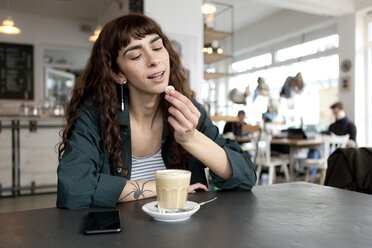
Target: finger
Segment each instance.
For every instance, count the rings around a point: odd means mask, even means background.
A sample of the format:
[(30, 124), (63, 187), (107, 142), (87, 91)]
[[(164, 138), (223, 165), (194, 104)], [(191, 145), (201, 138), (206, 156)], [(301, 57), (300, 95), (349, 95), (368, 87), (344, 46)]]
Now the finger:
[(188, 193), (196, 193), (196, 191), (195, 191), (198, 187), (197, 188), (195, 184), (192, 185), (190, 185), (188, 189)]
[(193, 123), (194, 126), (197, 126), (199, 120), (200, 114), (199, 112), (199, 115), (195, 115), (184, 103), (175, 98), (171, 96), (166, 96), (165, 99), (170, 102), (173, 106), (175, 108), (179, 110), (184, 117), (192, 123)]
[(169, 109), (169, 113), (177, 120), (179, 124), (185, 128), (187, 130), (193, 129), (195, 125), (186, 118), (185, 117), (179, 110), (173, 107), (170, 107)]
[(197, 184), (190, 185), (189, 190), (191, 190), (191, 192), (197, 189), (203, 189), (205, 191), (209, 191), (207, 187), (203, 184), (199, 183), (195, 183)]
[(200, 116), (200, 112), (199, 111), (195, 106), (190, 99), (186, 97), (179, 92), (177, 91), (173, 91), (170, 95), (176, 98), (182, 102), (188, 107), (191, 112), (199, 117)]
[(209, 191), (209, 189), (203, 184), (199, 184), (201, 185), (197, 188), (202, 189), (205, 191)]
[(194, 116), (191, 110), (189, 109), (187, 105), (175, 97), (167, 95), (165, 98), (168, 102), (170, 102), (173, 106), (181, 111), (183, 115), (184, 115), (188, 117)]
[(183, 95), (179, 92), (175, 90), (171, 90), (169, 97), (170, 96), (175, 98), (187, 106), (188, 109), (193, 113), (197, 115), (200, 114), (200, 113), (193, 103), (192, 102), (192, 101), (185, 96)]
[(168, 121), (174, 129), (175, 131), (176, 132), (181, 133), (186, 131), (179, 123), (174, 117), (170, 116), (168, 117)]
[(196, 193), (196, 191), (194, 191), (194, 189), (190, 186), (188, 189), (188, 193)]
[(194, 193), (195, 192), (193, 188), (193, 185), (189, 185), (188, 189), (188, 193)]

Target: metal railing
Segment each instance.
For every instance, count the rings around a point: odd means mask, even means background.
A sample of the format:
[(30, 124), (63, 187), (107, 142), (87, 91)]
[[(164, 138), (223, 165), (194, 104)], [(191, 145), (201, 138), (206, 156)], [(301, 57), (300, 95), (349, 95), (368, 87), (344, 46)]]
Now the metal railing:
[(12, 192), (12, 196), (17, 196), (21, 195), (21, 190), (30, 190), (30, 194), (37, 194), (36, 189), (52, 189), (56, 190), (57, 184), (43, 185), (36, 185), (36, 181), (32, 181), (30, 186), (21, 186), (21, 182), (20, 159), (20, 129), (29, 129), (30, 132), (36, 132), (40, 128), (63, 128), (65, 124), (38, 124), (36, 120), (29, 120), (27, 124), (21, 124), (19, 120), (11, 120), (11, 124), (3, 125), (1, 120), (0, 123), (0, 134), (3, 129), (11, 129), (11, 139), (12, 161), (12, 182), (11, 187), (2, 187), (0, 182), (0, 197), (3, 197), (3, 192)]

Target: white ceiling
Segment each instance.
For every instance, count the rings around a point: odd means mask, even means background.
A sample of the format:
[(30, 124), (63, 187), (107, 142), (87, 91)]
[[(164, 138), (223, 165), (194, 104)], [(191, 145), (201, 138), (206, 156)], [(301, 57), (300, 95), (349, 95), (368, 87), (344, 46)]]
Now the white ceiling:
[[(210, 2), (214, 3), (220, 3), (233, 6), (234, 16), (234, 29), (237, 30), (266, 18), (279, 12), (283, 10), (282, 8), (274, 7), (267, 5), (260, 4), (259, 1), (253, 0), (213, 0)], [(217, 8), (219, 5), (217, 4)], [(220, 7), (222, 9), (224, 7)]]
[[(96, 21), (101, 13), (103, 8), (104, 9), (112, 2), (117, 0), (0, 0), (0, 10), (7, 10), (7, 3), (9, 2), (10, 13), (11, 11), (18, 12), (35, 15), (44, 16), (54, 17), (59, 18), (66, 18), (87, 21)], [(1, 16), (0, 19), (4, 19)]]
[(330, 16), (340, 16), (352, 13), (356, 10), (356, 0), (296, 0), (260, 0), (261, 3), (266, 4), (270, 6), (274, 6), (278, 7), (302, 12), (319, 15)]
[(286, 10), (301, 12), (308, 14), (337, 17), (350, 14), (360, 9), (367, 7), (371, 8), (372, 4), (372, 0), (204, 0), (207, 1), (221, 3), (231, 5), (234, 7), (235, 16), (234, 20), (235, 30), (241, 29), (243, 27), (247, 26), (276, 14), (281, 11)]
[[(18, 12), (35, 15), (62, 18), (66, 18), (87, 21), (96, 21), (100, 13), (113, 2), (119, 2), (122, 0), (9, 0), (9, 5), (10, 11)], [(263, 5), (254, 0), (217, 0), (213, 2), (219, 2), (231, 5), (234, 7), (235, 23), (234, 21), (235, 30), (239, 29), (244, 26), (258, 21), (280, 11), (281, 9), (277, 7), (272, 7), (267, 5)], [(7, 4), (8, 0), (0, 0), (0, 10), (7, 10)], [(1, 20), (4, 17), (0, 17)]]
[[(372, 0), (209, 0), (212, 2), (217, 2), (232, 5), (234, 10), (234, 21), (235, 31), (243, 27), (249, 25), (276, 14), (284, 9), (299, 11), (313, 14), (338, 16), (352, 12), (360, 5), (365, 5), (372, 1)], [(0, 10), (7, 10), (7, 3), (9, 2), (10, 11), (25, 13), (29, 14), (61, 18), (66, 18), (92, 22), (96, 21), (105, 8), (113, 2), (125, 2), (125, 0), (0, 0)]]

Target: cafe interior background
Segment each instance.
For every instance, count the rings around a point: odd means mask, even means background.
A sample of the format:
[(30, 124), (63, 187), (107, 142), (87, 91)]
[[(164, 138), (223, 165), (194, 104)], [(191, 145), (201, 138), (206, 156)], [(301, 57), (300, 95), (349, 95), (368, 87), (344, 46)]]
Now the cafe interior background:
[[(245, 110), (247, 123), (261, 123), (269, 101), (277, 107), (279, 115), (287, 120), (283, 128), (305, 126), (319, 132), (325, 130), (334, 120), (329, 106), (338, 100), (343, 102), (348, 116), (357, 126), (357, 142), (359, 147), (372, 146), (372, 69), (372, 0), (219, 0), (213, 1), (191, 0), (146, 0), (142, 1), (110, 0), (0, 0), (0, 17), (2, 24), (0, 35), (0, 193), (2, 198), (12, 195), (56, 191), (56, 169), (58, 164), (55, 144), (59, 141), (59, 132), (64, 124), (63, 114), (75, 80), (84, 68), (98, 30), (109, 20), (132, 11), (140, 11), (156, 20), (170, 38), (181, 55), (190, 83), (198, 101), (206, 108), (210, 116), (236, 116), (239, 110)], [(287, 78), (293, 77), (301, 73), (304, 83), (303, 89), (289, 97), (280, 97), (280, 92)], [(269, 95), (258, 99), (255, 91), (259, 76), (269, 86)], [(216, 8), (214, 13), (204, 14), (201, 8), (206, 2)], [(11, 24), (21, 33), (8, 35), (6, 24)], [(215, 118), (215, 124), (222, 130), (226, 121)], [(238, 104), (235, 98), (240, 98), (242, 103)], [(14, 191), (14, 185), (21, 187)], [(14, 170), (15, 163), (19, 168)]]

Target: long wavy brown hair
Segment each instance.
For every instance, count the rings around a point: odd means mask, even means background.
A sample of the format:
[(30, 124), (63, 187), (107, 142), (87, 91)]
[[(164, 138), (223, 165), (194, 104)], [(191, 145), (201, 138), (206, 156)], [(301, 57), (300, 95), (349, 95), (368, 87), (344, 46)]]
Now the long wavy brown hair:
[[(164, 47), (168, 50), (170, 61), (170, 76), (169, 80), (175, 88), (178, 91), (190, 99), (191, 97), (191, 91), (187, 80), (185, 71), (181, 63), (179, 55), (172, 47), (171, 43), (158, 24), (150, 18), (140, 14), (130, 14), (115, 19), (106, 24), (102, 30), (92, 49), (91, 54), (85, 69), (77, 79), (72, 92), (72, 96), (66, 111), (66, 117), (67, 123), (65, 127), (61, 132), (61, 142), (59, 143), (58, 150), (59, 162), (62, 158), (66, 147), (66, 144), (71, 136), (75, 122), (87, 106), (85, 98), (89, 96), (93, 96), (93, 105), (98, 106), (99, 110), (101, 124), (101, 136), (108, 152), (108, 156), (111, 173), (114, 171), (114, 165), (123, 169), (123, 176), (128, 178), (128, 167), (121, 160), (121, 154), (122, 150), (121, 145), (120, 128), (116, 112), (119, 102), (116, 89), (116, 84), (112, 73), (118, 73), (119, 69), (116, 60), (120, 49), (127, 46), (131, 39), (141, 39), (150, 34), (157, 34), (162, 38)], [(160, 106), (163, 111), (164, 125), (166, 125), (171, 136), (171, 147), (173, 155), (170, 161), (173, 168), (186, 168), (186, 163), (190, 156), (175, 140), (173, 135), (174, 130), (166, 120), (169, 115), (168, 110), (169, 104), (162, 96)]]

